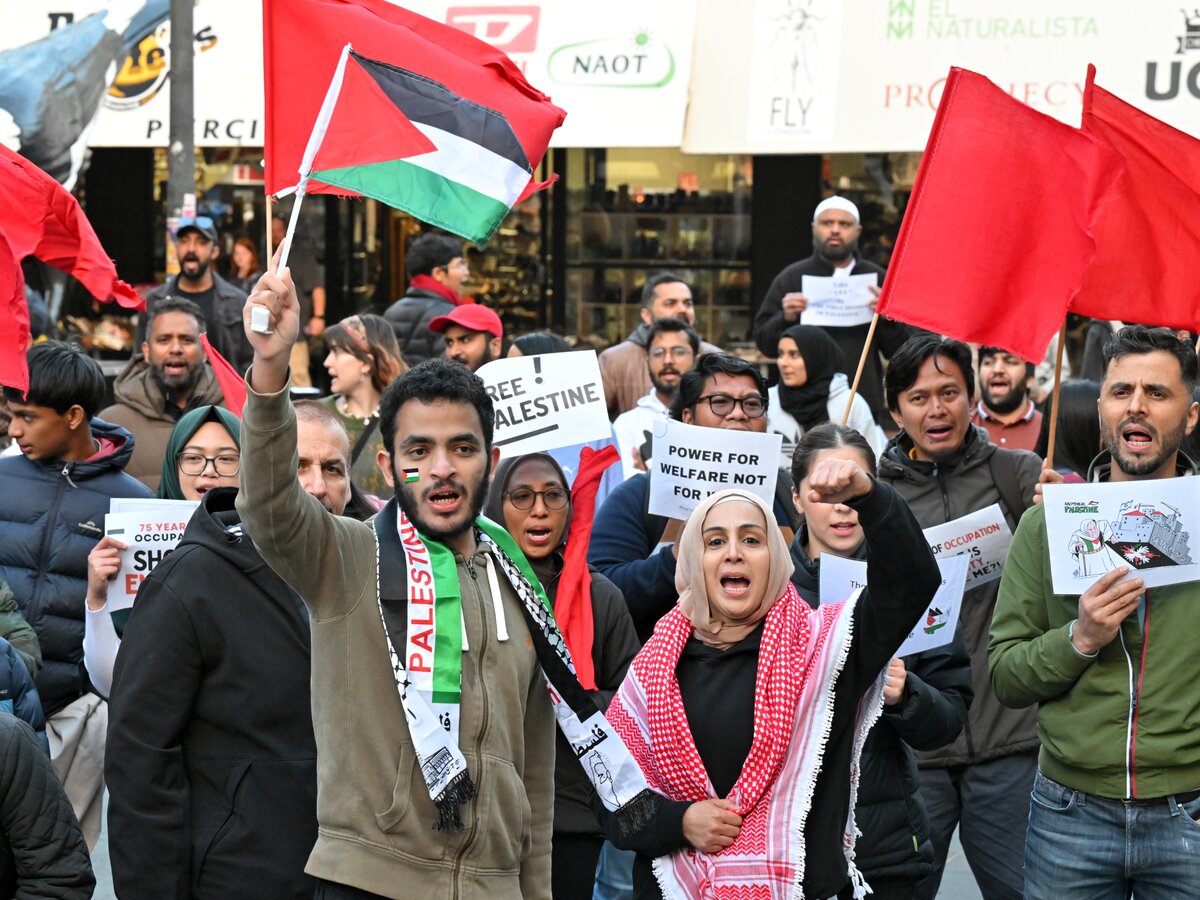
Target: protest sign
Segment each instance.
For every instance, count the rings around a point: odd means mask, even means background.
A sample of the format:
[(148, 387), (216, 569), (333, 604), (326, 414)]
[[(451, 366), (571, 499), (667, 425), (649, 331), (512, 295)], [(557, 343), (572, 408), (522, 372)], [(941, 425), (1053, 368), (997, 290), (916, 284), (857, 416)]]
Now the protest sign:
[[(943, 646), (953, 640), (960, 612), (970, 560), (969, 554), (961, 553), (936, 560), (942, 577), (941, 584), (931, 601), (922, 619), (912, 630), (894, 655), (901, 657)], [(824, 553), (820, 557), (820, 594), (822, 602), (839, 602), (850, 597), (854, 591), (866, 586), (867, 564), (865, 560), (852, 560)]]
[(1150, 587), (1200, 580), (1200, 549), (1196, 544), (1197, 517), (1200, 506), (1200, 478), (1183, 477), (1142, 481), (1049, 485), (1044, 486), (1045, 517), (1053, 590), (1055, 594), (1079, 595), (1105, 573), (1122, 565), (1130, 568), (1129, 578), (1135, 575)]
[(495, 407), (494, 445), (499, 447), (503, 458), (610, 438), (611, 429), (598, 361), (594, 350), (499, 359), (486, 364), (475, 372), (483, 381)]
[(768, 434), (686, 425), (673, 419), (654, 425), (654, 455), (651, 463), (649, 513), (686, 521), (693, 509), (711, 494), (724, 489), (741, 488), (758, 495), (769, 505), (773, 504), (782, 437), (779, 433)]
[(802, 275), (802, 292), (809, 302), (801, 317), (801, 322), (806, 325), (831, 326), (851, 326), (870, 323), (874, 312), (871, 306), (874, 296), (869, 287), (877, 286), (877, 276), (873, 273), (842, 277), (831, 277), (807, 275)]
[(199, 504), (191, 501), (175, 501), (170, 504), (133, 511), (109, 513), (105, 520), (105, 534), (126, 544), (126, 549), (120, 552), (121, 567), (116, 577), (110, 581), (107, 596), (108, 610), (113, 613), (129, 609), (133, 604), (142, 581), (178, 544), (194, 511)]
[(924, 534), (936, 558), (940, 559), (963, 553), (968, 555), (970, 559), (965, 586), (969, 589), (986, 584), (1001, 577), (1013, 535), (998, 503), (993, 505), (944, 524), (924, 529)]

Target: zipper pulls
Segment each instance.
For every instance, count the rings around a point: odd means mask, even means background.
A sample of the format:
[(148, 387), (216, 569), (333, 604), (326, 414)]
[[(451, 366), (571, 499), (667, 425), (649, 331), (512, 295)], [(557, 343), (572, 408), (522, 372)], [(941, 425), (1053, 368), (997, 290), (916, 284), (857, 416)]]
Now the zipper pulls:
[(70, 476), (70, 462), (65, 462), (61, 474), (70, 485), (74, 488), (78, 487), (73, 481)]

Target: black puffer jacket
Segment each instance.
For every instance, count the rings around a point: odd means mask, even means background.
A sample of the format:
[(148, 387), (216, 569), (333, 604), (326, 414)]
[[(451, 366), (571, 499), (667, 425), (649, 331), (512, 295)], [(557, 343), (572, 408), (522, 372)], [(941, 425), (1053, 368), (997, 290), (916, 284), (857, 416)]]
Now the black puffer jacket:
[(390, 306), (384, 313), (384, 318), (393, 326), (402, 355), (407, 363), (411, 366), (430, 358), (444, 356), (445, 346), (444, 337), (429, 330), (429, 323), (435, 317), (448, 314), (454, 309), (454, 304), (440, 295), (423, 289), (410, 287), (406, 294)]
[(109, 827), (112, 870), (118, 896), (159, 900), (312, 897), (316, 883), (302, 871), (316, 838), (316, 749), (310, 710), (310, 628), (299, 597), (267, 565), (240, 528), (233, 488), (208, 491), (178, 546), (143, 583), (127, 624), (115, 668), (110, 702), (105, 773), (110, 792)]
[(0, 897), (80, 899), (91, 898), (95, 884), (88, 849), (76, 817), (46, 754), (32, 729), (24, 722), (6, 713), (0, 713)]
[(116, 448), (99, 459), (67, 463), (54, 459), (32, 462), (23, 455), (0, 458), (0, 579), (10, 585), (23, 617), (36, 629), (44, 661), (35, 681), (47, 718), (90, 689), (82, 665), (82, 649), (88, 554), (103, 535), (104, 518), (114, 497), (151, 497), (151, 492), (144, 485), (122, 472), (133, 451), (133, 437), (123, 428), (93, 418), (91, 431), (97, 438), (116, 444)]
[[(874, 877), (917, 879), (932, 871), (934, 855), (927, 812), (919, 791), (916, 763), (910, 746), (925, 751), (953, 742), (963, 728), (973, 696), (969, 655), (960, 634), (948, 645), (904, 658), (907, 671), (903, 700), (895, 706), (885, 706), (880, 720), (872, 730), (862, 751), (855, 823), (863, 833), (856, 846), (856, 863), (869, 881)], [(811, 560), (805, 550), (808, 530), (803, 525), (790, 546), (795, 567), (791, 580), (801, 597), (814, 607), (819, 605), (819, 560)], [(866, 559), (865, 541), (853, 558)]]

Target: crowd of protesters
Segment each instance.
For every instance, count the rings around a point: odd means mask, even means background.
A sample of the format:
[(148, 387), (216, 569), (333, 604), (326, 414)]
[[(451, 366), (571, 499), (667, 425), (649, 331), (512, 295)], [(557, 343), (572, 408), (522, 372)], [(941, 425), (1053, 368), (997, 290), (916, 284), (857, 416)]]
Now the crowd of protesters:
[[(507, 335), (496, 313), (462, 293), (470, 275), (460, 240), (430, 232), (409, 245), (409, 291), (379, 315), (366, 311), (325, 326), (325, 296), (307, 260), (262, 266), (252, 241), (237, 243), (232, 281), (212, 272), (219, 237), (209, 219), (184, 220), (175, 236), (182, 272), (148, 296), (135, 355), (111, 387), (83, 350), (45, 335), (28, 350), (29, 390), (5, 389), (8, 443), (0, 468), (0, 897), (90, 897), (104, 792), (113, 879), (119, 898), (768, 898), (935, 898), (955, 830), (985, 900), (1187, 896), (1200, 881), (1200, 747), (1189, 583), (1149, 590), (1127, 567), (1104, 574), (1078, 598), (1052, 592), (1043, 485), (1191, 477), (1197, 363), (1194, 336), (1135, 325), (1090, 327), (1079, 379), (1064, 371), (1055, 407), (1034, 366), (1000, 347), (968, 345), (897, 322), (842, 328), (805, 324), (804, 277), (884, 273), (858, 255), (859, 210), (831, 196), (813, 214), (814, 254), (780, 271), (760, 304), (751, 335), (766, 361), (750, 361), (707, 343), (696, 324), (690, 285), (670, 272), (646, 280), (638, 328), (599, 356), (612, 438), (500, 459), (491, 398), (476, 372), (493, 359), (572, 350), (554, 333)], [(783, 450), (769, 500), (743, 489), (717, 491), (682, 521), (649, 513), (655, 432), (666, 420), (738, 434), (781, 434)], [(897, 649), (927, 611), (942, 578), (923, 531), (997, 506), (1014, 538), (1000, 577), (966, 590), (956, 631), (941, 647), (901, 657)], [(104, 529), (115, 502), (196, 504), (181, 540), (142, 582), (130, 612), (111, 609), (107, 597), (129, 544)], [(822, 596), (821, 564), (826, 555), (864, 562), (867, 585), (852, 596)], [(323, 343), (330, 395), (293, 401), (291, 389), (308, 382), (306, 339)], [(245, 380), (221, 385), (201, 335)]]

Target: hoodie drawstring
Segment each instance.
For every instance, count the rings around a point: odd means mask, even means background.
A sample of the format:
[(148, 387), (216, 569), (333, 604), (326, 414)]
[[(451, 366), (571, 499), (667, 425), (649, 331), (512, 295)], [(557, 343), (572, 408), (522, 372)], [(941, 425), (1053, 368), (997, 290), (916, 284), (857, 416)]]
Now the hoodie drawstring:
[(491, 553), (486, 553), (486, 563), (489, 589), (492, 596), (495, 616), (497, 623), (497, 637), (500, 642), (510, 640), (506, 622), (498, 578)]

